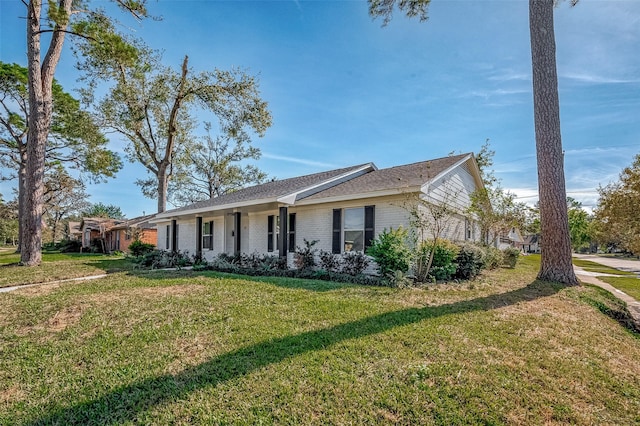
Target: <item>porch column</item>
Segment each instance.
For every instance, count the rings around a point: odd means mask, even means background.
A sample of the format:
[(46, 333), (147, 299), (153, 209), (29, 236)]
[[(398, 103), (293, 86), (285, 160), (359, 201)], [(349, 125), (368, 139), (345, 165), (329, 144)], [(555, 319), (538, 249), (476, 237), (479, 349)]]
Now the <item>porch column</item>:
[(200, 216), (196, 218), (196, 256), (201, 258), (202, 254), (202, 233), (203, 223), (202, 216), (201, 218)]
[(171, 221), (171, 242), (172, 240), (171, 248), (174, 253), (178, 250), (177, 231), (177, 222), (175, 219)]
[(234, 236), (235, 234), (234, 241), (234, 250), (235, 254), (240, 254), (241, 252), (241, 212), (238, 212), (234, 213)]

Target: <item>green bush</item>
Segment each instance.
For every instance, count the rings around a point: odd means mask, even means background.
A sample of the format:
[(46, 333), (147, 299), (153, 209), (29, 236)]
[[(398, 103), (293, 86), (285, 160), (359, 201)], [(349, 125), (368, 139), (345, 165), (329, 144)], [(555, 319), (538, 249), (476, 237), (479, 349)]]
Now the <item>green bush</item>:
[(438, 239), (435, 244), (435, 248), (432, 242), (425, 243), (430, 251), (433, 247), (434, 252), (431, 267), (429, 271), (429, 277), (438, 281), (445, 281), (450, 279), (455, 274), (457, 267), (455, 260), (459, 249), (455, 244), (447, 240)]
[(81, 251), (82, 245), (80, 241), (76, 240), (64, 240), (59, 243), (58, 244), (58, 248), (61, 253), (77, 253)]
[(396, 229), (391, 228), (390, 230), (384, 229), (373, 242), (371, 247), (367, 250), (367, 254), (373, 257), (378, 266), (378, 270), (381, 276), (386, 276), (390, 273), (395, 273), (395, 271), (407, 272), (410, 266), (411, 260), (411, 251), (407, 244), (408, 232), (405, 228), (400, 227)]
[(491, 270), (495, 269), (499, 267), (503, 264), (503, 260), (504, 256), (502, 251), (495, 247), (491, 246), (487, 246), (485, 249), (485, 267)]
[(467, 280), (473, 279), (478, 275), (485, 266), (486, 250), (476, 244), (464, 243), (459, 246), (459, 251), (454, 263), (458, 264), (454, 277)]
[[(255, 268), (250, 266), (250, 262), (244, 265), (238, 260), (241, 257), (247, 258), (251, 257), (246, 255), (238, 256), (231, 256), (224, 254), (220, 254), (206, 265), (200, 265), (197, 270), (209, 270), (253, 276), (262, 276), (296, 278), (312, 279), (344, 283), (348, 283), (364, 285), (381, 286), (388, 285), (388, 282), (379, 277), (361, 274), (353, 275), (337, 272), (333, 272), (322, 269), (286, 269), (286, 263), (282, 263), (284, 258), (280, 259), (276, 256), (265, 256), (265, 263), (260, 267)], [(271, 268), (266, 268), (265, 264), (273, 261), (276, 266)]]
[(179, 268), (191, 265), (192, 261), (187, 252), (181, 253), (183, 252), (177, 251), (173, 252), (160, 250), (153, 250), (142, 255), (136, 258), (136, 261), (140, 266), (152, 269), (173, 268)]
[(503, 250), (503, 264), (508, 267), (511, 268), (515, 268), (518, 259), (520, 254), (520, 250), (517, 249), (512, 247), (510, 247)]
[(155, 247), (153, 244), (148, 243), (144, 243), (139, 240), (135, 240), (128, 247), (129, 251), (132, 256), (139, 257), (144, 255), (150, 252), (154, 251)]

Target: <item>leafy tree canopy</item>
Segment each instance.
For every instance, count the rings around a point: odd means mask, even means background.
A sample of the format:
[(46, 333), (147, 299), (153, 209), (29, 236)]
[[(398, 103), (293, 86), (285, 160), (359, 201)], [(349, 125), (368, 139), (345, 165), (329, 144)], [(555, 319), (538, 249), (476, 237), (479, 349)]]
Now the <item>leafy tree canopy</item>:
[(598, 231), (598, 238), (601, 243), (617, 246), (634, 254), (640, 254), (640, 215), (638, 211), (640, 204), (640, 154), (637, 154), (632, 163), (621, 172), (619, 181), (608, 185), (599, 189), (600, 198), (595, 213), (596, 226)]
[[(64, 164), (71, 168), (79, 170), (94, 181), (100, 181), (115, 175), (123, 165), (117, 153), (107, 149), (108, 140), (102, 133), (93, 117), (87, 111), (82, 109), (79, 101), (63, 90), (62, 86), (54, 79), (52, 84), (53, 104), (51, 125), (47, 141), (46, 155), (47, 169), (56, 164)], [(15, 178), (21, 166), (24, 167), (27, 140), (29, 117), (28, 78), (28, 69), (20, 65), (0, 62), (0, 163), (16, 173), (4, 178)]]
[(87, 209), (82, 212), (83, 217), (99, 217), (117, 219), (125, 219), (125, 216), (119, 207), (111, 204), (107, 205), (102, 203), (97, 203), (92, 205)]

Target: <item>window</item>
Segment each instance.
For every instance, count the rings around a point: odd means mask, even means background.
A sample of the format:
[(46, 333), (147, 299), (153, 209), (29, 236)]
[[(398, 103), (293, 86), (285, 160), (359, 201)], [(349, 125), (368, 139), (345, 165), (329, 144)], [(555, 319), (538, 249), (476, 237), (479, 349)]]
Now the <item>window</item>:
[(165, 247), (168, 251), (170, 247), (170, 231), (171, 229), (170, 225), (166, 225), (166, 233), (165, 238), (166, 236), (166, 242)]
[(213, 221), (209, 221), (204, 223), (203, 222), (202, 241), (202, 248), (204, 249), (213, 250), (213, 230), (214, 228)]
[(273, 252), (275, 247), (279, 247), (280, 239), (280, 219), (279, 215), (268, 215), (267, 239), (268, 237), (267, 246), (268, 252)]
[(375, 210), (375, 206), (366, 206), (364, 207), (344, 209), (333, 209), (333, 216), (332, 252), (337, 254), (342, 252), (355, 251), (365, 251), (370, 245), (374, 238)]
[(268, 241), (267, 242), (267, 246), (268, 252), (273, 252), (274, 248), (274, 215), (270, 215), (268, 216), (267, 237)]
[(296, 240), (295, 236), (296, 222), (296, 215), (295, 213), (291, 213), (290, 215), (289, 213), (288, 234), (289, 237), (288, 242), (288, 251), (291, 252), (295, 252), (296, 248)]
[(343, 242), (344, 252), (355, 251), (364, 251), (364, 208), (352, 208), (344, 210), (344, 222), (343, 226), (344, 234)]

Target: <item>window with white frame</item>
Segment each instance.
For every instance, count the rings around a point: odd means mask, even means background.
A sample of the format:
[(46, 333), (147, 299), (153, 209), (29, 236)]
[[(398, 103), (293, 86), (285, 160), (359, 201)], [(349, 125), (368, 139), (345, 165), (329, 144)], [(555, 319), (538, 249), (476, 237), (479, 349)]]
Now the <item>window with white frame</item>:
[(363, 206), (359, 208), (352, 208), (344, 209), (344, 221), (343, 228), (344, 234), (343, 238), (344, 246), (344, 252), (353, 251), (364, 251), (365, 218), (365, 210)]
[(202, 248), (204, 249), (213, 250), (213, 221), (203, 222), (202, 239)]

